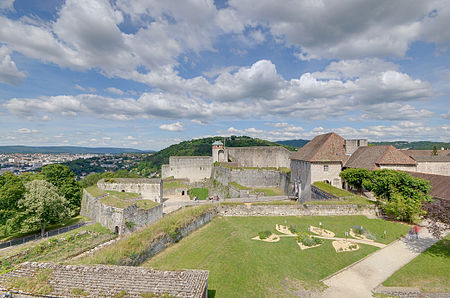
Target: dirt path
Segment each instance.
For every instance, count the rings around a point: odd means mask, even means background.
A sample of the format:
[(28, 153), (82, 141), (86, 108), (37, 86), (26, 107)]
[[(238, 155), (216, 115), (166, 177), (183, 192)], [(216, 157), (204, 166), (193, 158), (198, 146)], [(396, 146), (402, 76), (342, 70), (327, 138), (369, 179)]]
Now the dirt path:
[(419, 239), (409, 241), (404, 237), (381, 249), (369, 256), (332, 276), (327, 278), (323, 281), (329, 288), (323, 293), (323, 297), (350, 297), (354, 298), (359, 297), (372, 297), (372, 290), (399, 269), (408, 263), (426, 249), (438, 241), (434, 238), (428, 232), (425, 227), (419, 230)]

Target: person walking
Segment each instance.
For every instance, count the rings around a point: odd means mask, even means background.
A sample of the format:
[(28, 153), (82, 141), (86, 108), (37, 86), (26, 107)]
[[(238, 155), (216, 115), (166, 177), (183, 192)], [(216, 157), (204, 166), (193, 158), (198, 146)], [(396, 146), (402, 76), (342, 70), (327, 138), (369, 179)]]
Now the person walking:
[(416, 224), (414, 227), (415, 238), (418, 239), (418, 234), (419, 228)]

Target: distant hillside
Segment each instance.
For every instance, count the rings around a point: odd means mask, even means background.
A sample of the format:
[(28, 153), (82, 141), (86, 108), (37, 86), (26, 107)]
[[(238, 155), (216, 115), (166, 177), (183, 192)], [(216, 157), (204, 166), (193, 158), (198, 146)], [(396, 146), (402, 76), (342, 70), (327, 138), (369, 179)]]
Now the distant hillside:
[(446, 142), (442, 142), (420, 141), (410, 142), (406, 141), (395, 141), (391, 142), (369, 142), (369, 145), (391, 145), (399, 149), (405, 149), (426, 150), (432, 150), (435, 145), (438, 150), (442, 148), (442, 147), (446, 148), (450, 148), (450, 143)]
[[(209, 138), (197, 139), (186, 141), (173, 145), (144, 158), (139, 164), (135, 170), (145, 176), (146, 176), (152, 172), (159, 171), (162, 164), (169, 164), (169, 156), (211, 156), (212, 152), (212, 143), (215, 141), (224, 141), (224, 137), (213, 137)], [(291, 146), (283, 145), (260, 139), (244, 136), (236, 137), (238, 136), (234, 136), (225, 139), (225, 145), (228, 147), (238, 147), (261, 146), (282, 146), (294, 152), (295, 148)]]
[[(114, 148), (110, 147), (98, 148), (85, 147), (67, 146), (41, 146), (37, 147), (29, 146), (0, 146), (0, 153), (6, 154), (19, 153), (27, 154), (30, 153), (58, 153), (81, 154), (86, 154), (90, 153), (95, 154), (109, 154), (132, 153), (143, 153), (143, 151), (141, 150), (129, 148)], [(150, 153), (149, 150), (145, 152)]]
[(309, 140), (299, 139), (295, 139), (297, 140), (291, 140), (279, 141), (275, 142), (279, 144), (287, 145), (299, 148), (303, 147), (305, 144), (309, 142)]

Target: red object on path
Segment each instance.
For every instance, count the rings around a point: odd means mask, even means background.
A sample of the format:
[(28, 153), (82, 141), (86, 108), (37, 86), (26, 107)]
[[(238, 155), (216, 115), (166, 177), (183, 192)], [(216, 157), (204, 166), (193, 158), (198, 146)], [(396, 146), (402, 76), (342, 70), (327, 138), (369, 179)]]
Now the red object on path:
[(417, 234), (419, 230), (419, 228), (416, 224), (414, 227), (415, 234), (416, 233)]

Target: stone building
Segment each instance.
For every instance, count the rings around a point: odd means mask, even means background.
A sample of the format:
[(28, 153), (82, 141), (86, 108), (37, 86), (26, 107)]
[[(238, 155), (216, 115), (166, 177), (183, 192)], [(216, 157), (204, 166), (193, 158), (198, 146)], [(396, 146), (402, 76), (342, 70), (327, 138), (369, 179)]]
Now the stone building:
[(339, 176), (343, 166), (350, 156), (346, 153), (354, 151), (358, 144), (368, 144), (365, 140), (356, 141), (351, 139), (349, 143), (342, 137), (335, 133), (329, 133), (317, 136), (296, 152), (291, 155), (291, 161), (290, 165), (291, 173), (291, 180), (294, 184), (295, 190), (301, 201), (308, 201), (311, 197), (311, 184), (317, 181), (324, 181), (336, 187), (342, 188), (342, 182)]
[(162, 173), (161, 177), (164, 179), (171, 177), (175, 179), (189, 179), (190, 182), (199, 182), (205, 179), (211, 178), (213, 166), (215, 162), (229, 163), (237, 167), (266, 168), (289, 168), (290, 164), (290, 157), (292, 152), (281, 146), (265, 146), (243, 147), (225, 147), (223, 143), (219, 141), (215, 141), (212, 145), (212, 156), (170, 156), (168, 165), (162, 165)]
[(370, 170), (385, 169), (408, 171), (416, 171), (417, 162), (401, 150), (399, 150), (390, 145), (388, 146), (368, 146), (360, 147), (351, 155), (346, 163), (345, 162), (344, 168), (365, 168)]
[(405, 150), (403, 151), (417, 162), (416, 172), (431, 174), (439, 175), (450, 176), (450, 150), (438, 150), (434, 153), (433, 150)]

